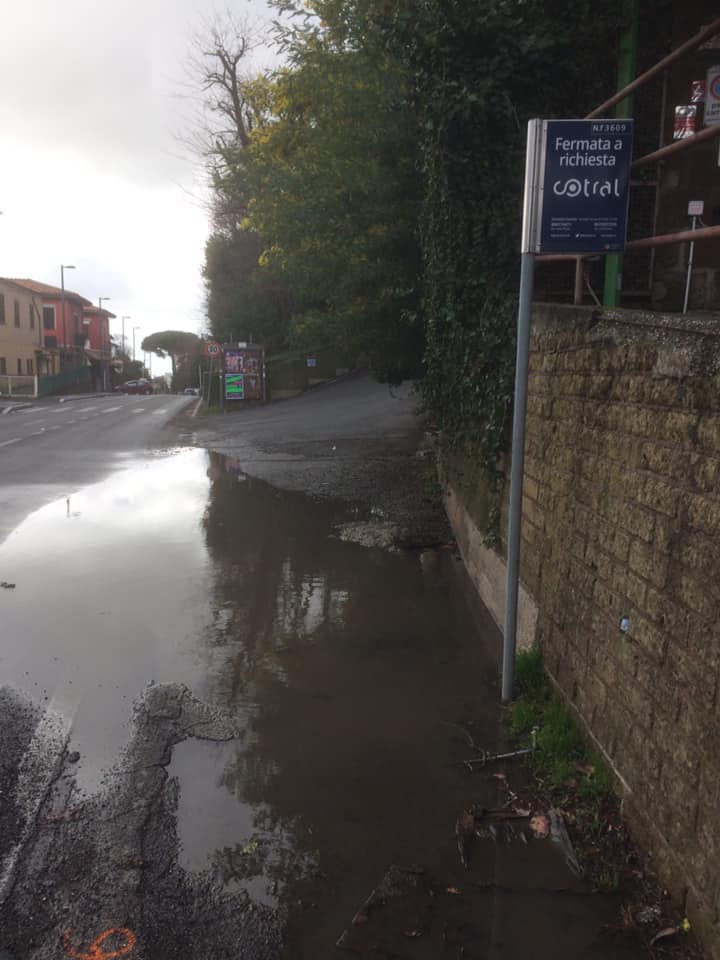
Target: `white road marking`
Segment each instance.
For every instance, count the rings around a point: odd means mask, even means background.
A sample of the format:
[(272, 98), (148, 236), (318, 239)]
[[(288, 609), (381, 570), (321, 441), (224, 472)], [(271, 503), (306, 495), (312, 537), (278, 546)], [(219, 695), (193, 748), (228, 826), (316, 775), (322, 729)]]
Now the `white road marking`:
[(122, 409), (122, 407), (120, 406), (114, 406), (103, 410), (103, 413), (108, 414), (112, 412), (115, 412)]
[(76, 411), (76, 412), (80, 413), (84, 413), (92, 411), (98, 408), (96, 407), (98, 406), (90, 406), (88, 407), (82, 408)]
[(168, 408), (161, 408), (161, 409), (153, 411), (153, 415), (160, 415), (168, 412)]
[(32, 432), (29, 436), (37, 436), (41, 435), (45, 432), (45, 428), (43, 426), (43, 428), (37, 431)]
[(145, 411), (145, 408), (136, 408), (131, 411), (133, 413), (137, 413), (137, 414), (141, 413)]
[(4, 447), (18, 442), (23, 438), (14, 438), (0, 443), (0, 447)]
[(57, 425), (55, 425), (50, 427), (49, 426), (48, 430), (53, 431), (61, 429), (61, 426)]
[(70, 425), (76, 423), (76, 420), (73, 419), (73, 420), (68, 421), (68, 425)]

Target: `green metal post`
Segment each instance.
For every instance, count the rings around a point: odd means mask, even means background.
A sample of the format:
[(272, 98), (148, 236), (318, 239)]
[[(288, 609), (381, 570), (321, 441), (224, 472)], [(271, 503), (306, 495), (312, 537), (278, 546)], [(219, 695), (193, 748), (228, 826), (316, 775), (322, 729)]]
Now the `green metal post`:
[[(637, 66), (637, 42), (639, 19), (639, 0), (624, 0), (624, 27), (620, 42), (618, 61), (617, 89), (621, 90), (635, 78)], [(620, 294), (622, 283), (622, 267), (623, 259), (621, 255), (615, 254), (605, 257), (604, 305), (608, 307), (617, 307), (620, 303)], [(633, 98), (631, 94), (616, 105), (615, 116), (619, 118), (626, 118), (632, 116), (633, 106)]]

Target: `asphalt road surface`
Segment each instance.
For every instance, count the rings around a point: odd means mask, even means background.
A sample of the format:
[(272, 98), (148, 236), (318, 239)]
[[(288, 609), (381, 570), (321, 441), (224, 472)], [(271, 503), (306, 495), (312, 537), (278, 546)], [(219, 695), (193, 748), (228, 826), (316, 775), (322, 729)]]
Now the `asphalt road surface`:
[(102, 476), (122, 463), (127, 454), (163, 443), (167, 438), (163, 430), (169, 420), (188, 405), (188, 398), (165, 395), (136, 397), (123, 395), (96, 397), (91, 396), (61, 402), (55, 398), (0, 416), (0, 542), (14, 528), (22, 517), (42, 504)]
[[(136, 960), (322, 960), (338, 956), (336, 941), (367, 957), (619, 958), (635, 955), (600, 932), (618, 912), (616, 897), (593, 898), (553, 843), (501, 844), (484, 838), (467, 868), (460, 862), (454, 823), (471, 803), (493, 808), (504, 800), (498, 779), (465, 771), (470, 729), (475, 743), (491, 749), (504, 743), (497, 700), (497, 631), (468, 588), (441, 512), (431, 456), (424, 449), (411, 390), (390, 391), (362, 376), (265, 409), (190, 419), (193, 401), (172, 397), (110, 397), (48, 403), (0, 417), (0, 960), (104, 960), (121, 956)], [(366, 918), (359, 908), (377, 887), (392, 906)]]

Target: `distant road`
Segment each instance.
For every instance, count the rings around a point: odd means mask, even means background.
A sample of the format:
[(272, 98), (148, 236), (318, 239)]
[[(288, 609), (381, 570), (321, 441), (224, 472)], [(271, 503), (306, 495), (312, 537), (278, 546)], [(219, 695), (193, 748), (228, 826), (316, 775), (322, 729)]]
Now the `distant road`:
[(94, 397), (90, 395), (83, 399), (43, 401), (31, 407), (0, 416), (0, 543), (28, 513), (56, 498), (72, 492), (75, 487), (96, 481), (119, 465), (126, 454), (170, 442), (166, 425), (177, 413), (196, 399), (171, 395)]

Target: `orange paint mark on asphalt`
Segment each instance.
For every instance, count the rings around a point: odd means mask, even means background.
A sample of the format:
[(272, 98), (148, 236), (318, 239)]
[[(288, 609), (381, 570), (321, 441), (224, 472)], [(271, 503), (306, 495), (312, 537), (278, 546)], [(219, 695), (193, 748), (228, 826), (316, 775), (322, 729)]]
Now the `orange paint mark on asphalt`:
[[(87, 952), (76, 951), (71, 945), (71, 930), (66, 930), (64, 937), (64, 946), (68, 955), (76, 960), (112, 960), (129, 954), (135, 947), (137, 940), (136, 936), (129, 928), (115, 927), (103, 932), (93, 943)], [(110, 937), (124, 938), (124, 945), (117, 949), (106, 952), (101, 945)]]

